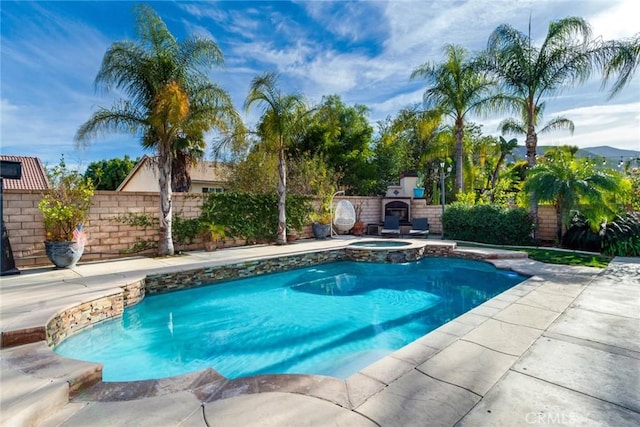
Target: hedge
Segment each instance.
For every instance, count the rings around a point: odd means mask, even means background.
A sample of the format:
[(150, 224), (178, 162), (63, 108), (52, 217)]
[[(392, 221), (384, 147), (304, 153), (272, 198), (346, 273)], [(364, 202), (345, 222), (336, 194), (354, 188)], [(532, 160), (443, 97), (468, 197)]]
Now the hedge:
[(532, 243), (532, 232), (534, 228), (534, 222), (526, 210), (522, 208), (507, 208), (494, 205), (470, 205), (455, 203), (447, 208), (443, 216), (444, 237), (450, 239), (504, 245), (520, 245)]
[[(275, 193), (267, 194), (231, 193), (212, 193), (203, 204), (200, 220), (225, 226), (227, 237), (247, 239), (247, 243), (275, 241), (278, 227), (278, 197)], [(293, 195), (287, 195), (286, 206), (287, 226), (289, 230), (301, 230), (312, 210), (309, 197)]]

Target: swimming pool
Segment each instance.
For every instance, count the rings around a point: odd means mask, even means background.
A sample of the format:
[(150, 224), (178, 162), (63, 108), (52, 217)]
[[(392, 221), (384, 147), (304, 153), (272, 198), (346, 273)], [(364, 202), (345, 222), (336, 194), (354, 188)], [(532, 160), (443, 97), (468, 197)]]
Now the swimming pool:
[(527, 278), (512, 272), (500, 270), (484, 262), (447, 258), (425, 258), (420, 261), (400, 264), (370, 263), (343, 261), (149, 297), (136, 306), (126, 309), (122, 318), (97, 325), (62, 342), (54, 351), (65, 357), (103, 363), (103, 381), (127, 381), (168, 377), (211, 367), (229, 379), (259, 374), (292, 373), (318, 374), (346, 378), (378, 359), (404, 346), (432, 330)]

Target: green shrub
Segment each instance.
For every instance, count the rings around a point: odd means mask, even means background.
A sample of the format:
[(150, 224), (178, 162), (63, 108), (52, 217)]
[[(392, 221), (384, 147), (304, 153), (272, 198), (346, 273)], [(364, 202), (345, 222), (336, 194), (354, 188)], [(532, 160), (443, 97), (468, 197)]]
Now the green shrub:
[[(232, 238), (244, 238), (249, 243), (268, 241), (267, 242), (275, 241), (277, 235), (278, 221), (278, 198), (276, 193), (262, 194), (240, 193), (231, 192), (227, 193), (212, 193), (205, 201), (202, 208), (201, 221), (223, 225), (227, 231), (226, 236)], [(308, 215), (312, 210), (308, 197), (293, 195), (287, 195), (286, 207), (287, 211), (287, 225), (290, 229), (301, 230), (306, 223)]]
[(572, 219), (569, 227), (562, 238), (562, 246), (569, 249), (597, 252), (601, 252), (602, 242), (602, 236), (592, 230), (587, 219), (583, 215), (576, 213)]
[(640, 215), (636, 213), (626, 213), (622, 215), (617, 215), (613, 221), (606, 223), (601, 226), (600, 236), (602, 237), (602, 253), (611, 256), (640, 256)]
[(298, 195), (293, 195), (291, 194), (287, 196), (286, 205), (286, 214), (287, 230), (296, 230), (297, 232), (301, 232), (303, 227), (310, 222), (309, 217), (313, 210), (313, 208), (310, 202), (310, 198)]
[[(156, 215), (133, 212), (126, 212), (128, 213), (113, 217), (109, 219), (112, 222), (123, 224), (140, 229), (145, 232), (148, 228), (157, 229), (159, 225), (159, 221)], [(131, 254), (158, 248), (157, 237), (146, 239), (138, 236), (132, 245), (119, 251), (122, 254)]]
[(182, 212), (174, 213), (172, 227), (172, 236), (174, 243), (180, 246), (191, 244), (196, 237), (201, 233), (201, 223), (199, 218), (182, 218)]
[(525, 209), (519, 208), (505, 208), (493, 205), (476, 205), (472, 206), (455, 202), (447, 208), (443, 216), (443, 221), (445, 237), (451, 239), (503, 245), (506, 244), (515, 245), (530, 244), (534, 223)]
[(563, 237), (563, 246), (571, 249), (584, 250), (598, 252), (610, 256), (640, 256), (640, 215), (631, 213), (626, 213), (621, 215), (617, 215), (613, 221), (600, 223), (600, 233), (593, 232), (588, 221), (584, 216), (579, 214), (575, 215), (571, 222), (571, 225)]

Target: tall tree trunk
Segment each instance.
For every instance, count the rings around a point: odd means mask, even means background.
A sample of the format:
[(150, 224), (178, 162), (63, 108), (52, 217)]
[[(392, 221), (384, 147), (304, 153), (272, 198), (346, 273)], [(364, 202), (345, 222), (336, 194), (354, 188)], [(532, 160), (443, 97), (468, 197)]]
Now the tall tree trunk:
[(565, 219), (568, 218), (569, 210), (565, 202), (564, 196), (560, 195), (556, 201), (557, 205), (557, 235), (558, 243), (562, 243), (562, 237), (566, 232)]
[(169, 150), (165, 149), (158, 157), (159, 184), (160, 196), (160, 229), (159, 256), (174, 255), (174, 248), (172, 238), (172, 202), (171, 179), (171, 156)]
[(188, 171), (189, 161), (183, 153), (178, 152), (172, 161), (171, 182), (171, 187), (173, 192), (188, 192), (191, 187), (191, 179)]
[(456, 139), (455, 150), (456, 167), (455, 176), (455, 190), (456, 194), (460, 191), (464, 191), (463, 164), (463, 142), (464, 132), (463, 121), (460, 117), (456, 119), (455, 126), (455, 135)]
[(525, 141), (527, 153), (527, 160), (528, 168), (533, 168), (537, 163), (537, 135), (533, 126), (529, 126), (527, 132), (526, 141)]
[(279, 174), (278, 193), (279, 198), (278, 203), (278, 222), (277, 245), (284, 245), (287, 243), (286, 232), (286, 164), (284, 148), (281, 140), (278, 156), (279, 157), (278, 170)]
[[(537, 136), (533, 122), (533, 112), (530, 113), (529, 122), (527, 128), (527, 134), (525, 143), (527, 151), (527, 159), (528, 169), (533, 168), (537, 162)], [(538, 202), (537, 195), (532, 191), (530, 195), (530, 206), (529, 211), (534, 223), (534, 231), (533, 236), (535, 240), (538, 236), (539, 221), (538, 216)]]
[(491, 177), (490, 184), (490, 199), (492, 203), (494, 202), (495, 198), (495, 189), (497, 182), (500, 167), (506, 156), (504, 153), (501, 153)]
[(556, 205), (556, 236), (558, 243), (560, 243), (562, 238), (562, 212), (560, 207)]
[(492, 175), (491, 180), (491, 189), (495, 189), (497, 182), (500, 167), (504, 160), (506, 156), (503, 152), (501, 154), (498, 160), (495, 168)]

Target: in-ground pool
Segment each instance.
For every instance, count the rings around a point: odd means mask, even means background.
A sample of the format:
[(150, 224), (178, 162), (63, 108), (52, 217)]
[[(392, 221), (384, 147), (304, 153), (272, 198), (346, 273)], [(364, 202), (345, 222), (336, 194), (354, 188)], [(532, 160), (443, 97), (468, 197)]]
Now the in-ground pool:
[(380, 248), (397, 247), (408, 246), (412, 244), (410, 242), (398, 241), (376, 240), (365, 240), (357, 242), (352, 243), (348, 246), (364, 247), (369, 248)]
[(125, 310), (122, 318), (97, 325), (63, 341), (54, 351), (64, 356), (103, 363), (103, 381), (126, 381), (159, 378), (187, 373), (211, 367), (229, 379), (259, 374), (294, 373), (317, 374), (346, 378), (378, 359), (396, 350), (527, 278), (511, 271), (500, 270), (485, 262), (446, 258), (426, 258), (416, 262), (398, 264), (343, 261), (147, 297), (139, 304)]

